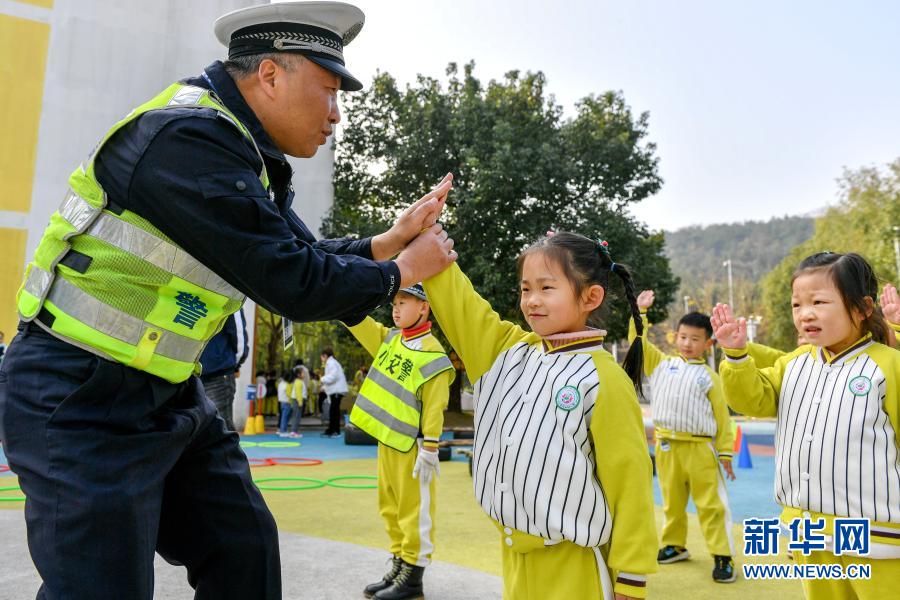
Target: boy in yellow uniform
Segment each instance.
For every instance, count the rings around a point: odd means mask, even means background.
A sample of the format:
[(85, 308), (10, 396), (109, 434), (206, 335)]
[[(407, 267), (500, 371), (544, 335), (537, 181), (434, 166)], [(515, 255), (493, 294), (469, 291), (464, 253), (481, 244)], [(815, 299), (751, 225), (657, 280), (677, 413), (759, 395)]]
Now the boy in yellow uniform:
[[(703, 356), (713, 343), (709, 316), (690, 312), (680, 320), (676, 337), (679, 356), (667, 356), (644, 338), (644, 372), (650, 379), (652, 394), (651, 402), (656, 440), (655, 455), (665, 517), (658, 563), (666, 564), (688, 559), (691, 555), (686, 548), (687, 526), (686, 506), (689, 496), (693, 496), (704, 537), (715, 562), (712, 579), (720, 583), (731, 583), (736, 577), (733, 560), (734, 548), (731, 532), (732, 523), (724, 477), (735, 478), (732, 467), (733, 437), (730, 418), (720, 378), (706, 363)], [(641, 293), (636, 300), (647, 332), (646, 311), (653, 305), (654, 293), (648, 290)], [(629, 331), (629, 340), (633, 341), (637, 335), (633, 321)]]
[(393, 303), (392, 316), (396, 329), (388, 329), (370, 317), (349, 330), (375, 359), (361, 387), (350, 417), (351, 423), (378, 439), (378, 484), (379, 508), (391, 541), (392, 568), (380, 581), (365, 587), (364, 595), (381, 600), (405, 600), (423, 597), (422, 576), (434, 549), (435, 484), (432, 476), (438, 474), (438, 443), (443, 427), (443, 413), (448, 404), (450, 384), (455, 376), (455, 371), (441, 344), (431, 333), (430, 308), (423, 287), (417, 284), (398, 291)]

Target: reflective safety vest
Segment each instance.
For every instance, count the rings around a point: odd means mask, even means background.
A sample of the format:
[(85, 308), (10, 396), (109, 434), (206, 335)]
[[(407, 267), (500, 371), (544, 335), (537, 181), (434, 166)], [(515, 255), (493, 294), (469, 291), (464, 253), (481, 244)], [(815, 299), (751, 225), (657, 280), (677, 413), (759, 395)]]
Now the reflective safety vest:
[(444, 371), (453, 370), (453, 366), (447, 355), (442, 352), (415, 350), (404, 345), (400, 330), (394, 329), (386, 336), (361, 387), (349, 419), (355, 425), (384, 444), (402, 452), (410, 450), (415, 443), (419, 433), (422, 406), (419, 391), (424, 384)]
[[(21, 320), (33, 321), (52, 335), (100, 356), (152, 374), (177, 384), (200, 372), (199, 357), (208, 341), (223, 327), (229, 315), (238, 310), (246, 297), (168, 238), (141, 216), (110, 203), (95, 176), (94, 161), (100, 150), (116, 131), (148, 111), (190, 108), (212, 110), (252, 142), (262, 162), (262, 157), (249, 131), (209, 89), (175, 83), (114, 125), (85, 162), (69, 177), (69, 189), (59, 209), (53, 213), (16, 297)], [(264, 165), (258, 177), (265, 188), (270, 187)]]

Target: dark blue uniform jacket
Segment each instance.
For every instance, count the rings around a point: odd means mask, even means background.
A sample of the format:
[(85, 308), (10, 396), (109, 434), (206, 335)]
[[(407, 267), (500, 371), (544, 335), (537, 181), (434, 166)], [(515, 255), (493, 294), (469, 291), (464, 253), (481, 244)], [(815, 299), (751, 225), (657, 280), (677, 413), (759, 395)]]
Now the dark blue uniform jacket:
[(251, 132), (264, 159), (274, 198), (270, 198), (258, 177), (262, 165), (252, 143), (212, 109), (183, 108), (146, 113), (122, 129), (101, 149), (95, 164), (97, 178), (114, 208), (120, 207), (141, 215), (188, 252), (264, 308), (299, 322), (339, 319), (351, 325), (361, 321), (368, 312), (391, 299), (400, 283), (400, 271), (392, 261), (372, 261), (371, 239), (356, 240), (344, 239), (318, 241), (292, 209), (294, 198), (291, 167), (261, 125), (220, 62), (215, 62), (200, 76), (184, 82), (212, 90)]

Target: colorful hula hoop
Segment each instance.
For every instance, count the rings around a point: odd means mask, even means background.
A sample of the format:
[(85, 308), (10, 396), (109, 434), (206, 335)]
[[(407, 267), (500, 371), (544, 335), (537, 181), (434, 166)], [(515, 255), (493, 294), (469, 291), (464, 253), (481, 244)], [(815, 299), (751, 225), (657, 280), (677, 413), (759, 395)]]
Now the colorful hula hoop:
[(340, 476), (329, 478), (326, 482), (327, 485), (337, 488), (348, 489), (377, 489), (377, 484), (357, 484), (335, 483), (337, 482), (350, 479), (356, 479), (377, 480), (377, 476), (365, 475), (347, 475), (345, 476)]
[(258, 443), (257, 442), (241, 441), (239, 443), (240, 447), (244, 448), (257, 447)]
[(259, 442), (258, 445), (259, 447), (268, 448), (281, 448), (298, 447), (301, 445), (299, 442), (277, 441), (268, 441), (264, 442)]
[[(254, 480), (254, 482), (260, 490), (279, 491), (291, 491), (317, 489), (327, 486), (327, 482), (317, 478), (301, 477), (271, 477)], [(272, 486), (259, 485), (262, 483), (275, 481), (299, 481), (310, 482), (311, 485)]]
[(268, 467), (275, 466), (275, 462), (268, 458), (257, 458), (249, 457), (248, 461), (251, 467)]
[(10, 471), (10, 467), (7, 465), (0, 465), (0, 473), (2, 473)]
[(271, 457), (266, 459), (271, 465), (297, 467), (304, 467), (315, 466), (323, 464), (323, 461), (319, 459), (315, 459), (298, 457)]
[[(20, 497), (0, 496), (0, 502), (24, 502), (26, 498)], [(0, 492), (7, 491), (21, 491), (21, 488), (17, 485), (12, 486), (0, 486)]]

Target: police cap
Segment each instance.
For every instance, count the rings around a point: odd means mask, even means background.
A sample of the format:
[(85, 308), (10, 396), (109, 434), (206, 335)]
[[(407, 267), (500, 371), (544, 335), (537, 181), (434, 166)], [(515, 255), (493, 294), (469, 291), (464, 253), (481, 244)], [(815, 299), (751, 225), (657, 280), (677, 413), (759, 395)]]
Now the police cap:
[(406, 287), (400, 289), (398, 293), (401, 292), (411, 295), (423, 301), (427, 301), (426, 293), (422, 284), (421, 283), (417, 283), (413, 285)]
[(275, 52), (298, 52), (319, 65), (341, 77), (341, 89), (347, 91), (359, 91), (364, 85), (346, 69), (342, 49), (355, 38), (364, 24), (365, 16), (359, 8), (342, 2), (306, 2), (282, 2), (250, 7), (231, 12), (217, 19), (214, 25), (215, 34), (220, 42), (229, 48), (228, 58)]

